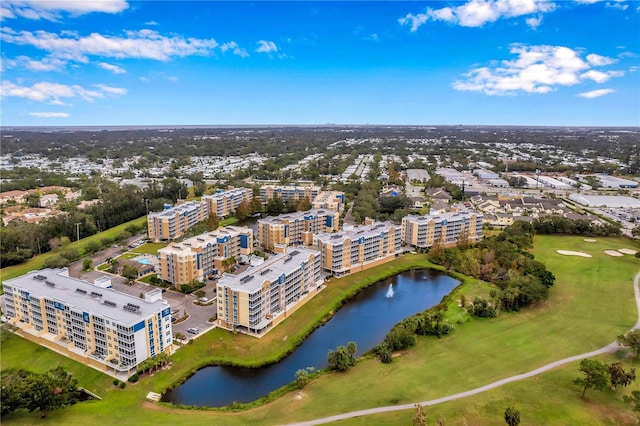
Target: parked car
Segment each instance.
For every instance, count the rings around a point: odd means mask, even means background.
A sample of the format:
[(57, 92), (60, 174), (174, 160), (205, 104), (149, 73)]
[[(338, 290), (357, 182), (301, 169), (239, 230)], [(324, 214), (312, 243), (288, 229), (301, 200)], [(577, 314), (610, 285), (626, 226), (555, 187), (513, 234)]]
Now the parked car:
[(188, 332), (192, 334), (198, 334), (200, 330), (198, 328), (190, 327), (192, 328), (188, 328), (187, 331)]
[(209, 301), (209, 299), (205, 297), (202, 297), (198, 298), (198, 301), (202, 303), (205, 303)]

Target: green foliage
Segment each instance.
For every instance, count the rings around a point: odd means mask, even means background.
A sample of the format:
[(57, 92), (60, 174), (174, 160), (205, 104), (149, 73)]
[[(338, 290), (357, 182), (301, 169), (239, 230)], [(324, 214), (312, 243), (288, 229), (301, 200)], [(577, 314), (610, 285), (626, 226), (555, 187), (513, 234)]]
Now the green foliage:
[(536, 233), (541, 234), (559, 234), (574, 235), (597, 236), (617, 236), (621, 235), (620, 225), (611, 223), (599, 224), (595, 224), (587, 220), (574, 220), (558, 216), (551, 216), (540, 218), (533, 221), (533, 227)]
[(505, 411), (504, 415), (504, 419), (508, 426), (517, 426), (519, 425), (521, 420), (520, 418), (520, 414), (518, 410), (512, 407), (508, 407)]
[(89, 271), (93, 269), (93, 262), (91, 259), (87, 258), (86, 257), (83, 261), (83, 265), (82, 267), (83, 271)]
[(59, 255), (55, 255), (50, 257), (46, 259), (43, 266), (46, 268), (60, 268), (68, 266), (70, 264), (69, 260)]
[(133, 374), (133, 375), (128, 378), (128, 382), (133, 383), (134, 383), (138, 382), (139, 378), (139, 375), (136, 373)]
[(297, 370), (295, 374), (295, 382), (298, 388), (301, 389), (305, 387), (309, 383), (311, 379), (311, 374), (315, 371), (315, 367), (309, 367)]
[(609, 383), (606, 365), (600, 361), (592, 359), (583, 359), (580, 363), (579, 371), (583, 373), (585, 377), (579, 377), (574, 380), (574, 384), (583, 388), (582, 397), (584, 398), (587, 389), (605, 390)]
[(61, 367), (56, 367), (41, 375), (23, 370), (5, 370), (0, 373), (0, 377), (2, 392), (2, 416), (19, 409), (26, 409), (32, 412), (38, 410), (42, 418), (46, 417), (49, 411), (69, 405), (75, 404), (77, 400), (77, 381)]
[(429, 335), (439, 337), (449, 334), (453, 328), (450, 324), (444, 322), (445, 310), (441, 309), (437, 309), (433, 310), (429, 310), (421, 314), (416, 315), (418, 323), (416, 327), (415, 333), (419, 335)]
[(640, 358), (640, 329), (634, 329), (626, 334), (618, 336), (617, 340), (620, 345), (628, 347), (632, 349), (635, 355), (636, 359)]
[(467, 310), (470, 315), (479, 317), (488, 318), (493, 318), (497, 317), (497, 312), (496, 307), (492, 305), (485, 299), (481, 297), (476, 297), (472, 303), (467, 306)]
[(640, 413), (640, 392), (639, 390), (636, 390), (632, 391), (630, 396), (626, 395), (622, 397), (625, 403), (629, 404), (634, 412), (639, 413)]
[(416, 341), (415, 333), (417, 324), (413, 324), (410, 322), (405, 320), (394, 327), (387, 335), (384, 340), (390, 351), (402, 350), (415, 345)]
[(616, 362), (606, 366), (612, 390), (615, 391), (618, 385), (625, 387), (631, 384), (636, 379), (635, 368), (632, 368), (629, 372), (625, 371), (621, 363), (620, 362)]
[(132, 266), (128, 265), (124, 265), (122, 269), (122, 271), (121, 275), (126, 278), (132, 280), (138, 277), (138, 272), (136, 268)]
[(382, 342), (375, 347), (374, 350), (376, 354), (382, 363), (392, 363), (393, 359), (392, 352), (389, 347), (389, 346), (386, 342)]
[(338, 346), (335, 351), (330, 350), (327, 357), (328, 361), (328, 367), (333, 370), (340, 371), (344, 371), (348, 370), (351, 366), (355, 365), (355, 354), (357, 351), (357, 345), (353, 342), (349, 342), (346, 347), (344, 346)]

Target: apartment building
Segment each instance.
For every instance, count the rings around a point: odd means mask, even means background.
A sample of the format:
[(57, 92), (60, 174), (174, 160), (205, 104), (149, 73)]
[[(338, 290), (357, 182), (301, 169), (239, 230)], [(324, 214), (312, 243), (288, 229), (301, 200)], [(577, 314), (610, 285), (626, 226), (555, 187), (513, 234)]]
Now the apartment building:
[(128, 375), (134, 373), (137, 365), (146, 359), (162, 352), (170, 353), (172, 348), (171, 308), (163, 298), (161, 289), (156, 289), (146, 294), (143, 299), (110, 289), (98, 287), (86, 281), (69, 277), (67, 268), (35, 271), (3, 282), (7, 315), (9, 322), (19, 328), (18, 334), (30, 340), (59, 352), (77, 361), (112, 375)]
[(313, 247), (322, 253), (322, 268), (338, 276), (366, 269), (392, 260), (401, 250), (401, 231), (400, 227), (389, 222), (378, 222), (362, 226), (332, 234), (324, 233), (315, 235), (313, 239)]
[(166, 247), (158, 250), (159, 264), (158, 278), (168, 281), (180, 289), (182, 285), (189, 285), (196, 281), (203, 281), (206, 277), (214, 276), (227, 270), (240, 255), (250, 256), (253, 252), (253, 231), (246, 227), (228, 226), (187, 239), (179, 243), (171, 243)]
[(445, 213), (438, 215), (422, 215), (424, 216), (411, 215), (405, 216), (402, 220), (402, 238), (403, 242), (414, 247), (421, 248), (429, 248), (439, 243), (442, 247), (449, 247), (456, 246), (462, 238), (471, 243), (481, 240), (482, 236), (483, 215), (479, 213), (462, 211), (458, 212)]
[(313, 241), (313, 234), (324, 232), (333, 232), (339, 230), (339, 212), (334, 210), (314, 209), (304, 212), (297, 212), (285, 214), (273, 217), (268, 217), (257, 221), (258, 231), (258, 243), (267, 250), (272, 251), (278, 246), (297, 245), (311, 245)]
[(316, 198), (321, 191), (321, 187), (317, 186), (303, 186), (301, 187), (293, 185), (289, 186), (265, 185), (260, 187), (260, 197), (262, 204), (267, 204), (268, 200), (277, 196), (281, 198), (283, 202), (287, 202), (288, 200), (301, 201), (306, 197), (308, 198), (310, 202)]
[(315, 209), (328, 209), (337, 211), (342, 212), (344, 208), (345, 202), (345, 197), (344, 192), (336, 191), (323, 191), (318, 194), (312, 201), (312, 207)]
[(218, 190), (214, 195), (204, 195), (201, 201), (206, 202), (208, 215), (216, 214), (218, 218), (229, 216), (237, 210), (238, 205), (244, 201), (251, 201), (253, 196), (253, 192), (251, 188), (237, 188), (226, 191)]
[(318, 251), (300, 247), (286, 249), (285, 253), (276, 254), (257, 267), (252, 267), (238, 275), (223, 274), (217, 285), (218, 325), (226, 329), (242, 331), (254, 335), (262, 335), (274, 327), (316, 294), (323, 281), (321, 270), (321, 257)]
[(207, 203), (199, 201), (190, 201), (166, 209), (160, 212), (153, 212), (148, 214), (147, 218), (149, 238), (154, 241), (169, 240), (182, 236), (186, 231), (194, 225), (207, 219), (208, 215), (207, 210)]

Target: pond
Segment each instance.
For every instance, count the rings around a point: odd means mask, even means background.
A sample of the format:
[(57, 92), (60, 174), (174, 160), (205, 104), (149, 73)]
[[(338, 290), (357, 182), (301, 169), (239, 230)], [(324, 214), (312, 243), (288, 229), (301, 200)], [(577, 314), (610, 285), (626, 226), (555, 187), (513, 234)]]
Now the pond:
[[(381, 342), (392, 327), (403, 319), (437, 304), (458, 285), (458, 281), (448, 276), (429, 270), (411, 270), (379, 282), (363, 290), (336, 312), (332, 319), (316, 330), (290, 355), (276, 364), (256, 369), (214, 366), (203, 368), (181, 385), (165, 394), (162, 400), (178, 404), (215, 407), (228, 405), (234, 402), (251, 402), (294, 380), (296, 371), (310, 366), (320, 369), (327, 367), (327, 353), (340, 345), (345, 345), (350, 341), (356, 342), (359, 355), (371, 349)], [(260, 340), (256, 339), (255, 345), (260, 345)]]

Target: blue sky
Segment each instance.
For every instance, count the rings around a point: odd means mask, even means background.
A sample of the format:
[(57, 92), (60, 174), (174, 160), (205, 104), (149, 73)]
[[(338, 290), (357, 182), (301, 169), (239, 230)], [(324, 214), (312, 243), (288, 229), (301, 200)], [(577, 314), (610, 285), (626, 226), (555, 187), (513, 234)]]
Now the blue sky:
[(1, 125), (6, 126), (306, 124), (441, 124), (627, 126), (640, 126), (640, 3), (635, 1), (490, 0), (385, 2), (381, 1), (301, 2), (138, 1), (4, 0), (0, 3), (1, 79)]

